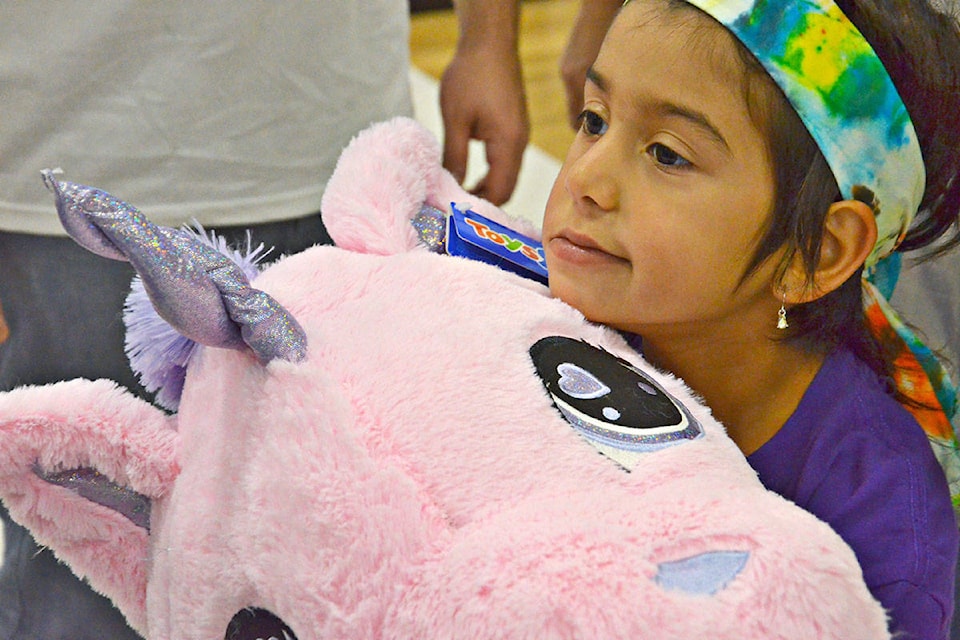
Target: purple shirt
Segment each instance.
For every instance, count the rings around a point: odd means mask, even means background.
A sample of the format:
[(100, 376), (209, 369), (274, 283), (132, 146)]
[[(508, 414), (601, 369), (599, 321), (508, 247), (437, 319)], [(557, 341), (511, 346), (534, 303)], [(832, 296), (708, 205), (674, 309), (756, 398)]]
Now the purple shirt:
[(906, 633), (900, 637), (921, 640), (947, 639), (953, 610), (954, 586), (959, 536), (945, 477), (920, 426), (896, 400), (886, 393), (878, 377), (849, 351), (842, 350), (828, 356), (795, 412), (769, 442), (747, 458), (765, 486), (829, 523), (856, 553), (869, 589), (890, 613), (892, 631)]

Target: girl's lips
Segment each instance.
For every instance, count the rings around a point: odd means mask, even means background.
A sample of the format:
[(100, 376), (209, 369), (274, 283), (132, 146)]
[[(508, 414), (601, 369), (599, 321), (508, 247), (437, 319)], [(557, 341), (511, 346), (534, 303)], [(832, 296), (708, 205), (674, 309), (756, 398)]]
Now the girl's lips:
[(596, 241), (589, 237), (566, 229), (549, 240), (549, 246), (552, 253), (561, 260), (578, 264), (583, 264), (603, 262), (625, 262), (625, 260), (604, 250)]

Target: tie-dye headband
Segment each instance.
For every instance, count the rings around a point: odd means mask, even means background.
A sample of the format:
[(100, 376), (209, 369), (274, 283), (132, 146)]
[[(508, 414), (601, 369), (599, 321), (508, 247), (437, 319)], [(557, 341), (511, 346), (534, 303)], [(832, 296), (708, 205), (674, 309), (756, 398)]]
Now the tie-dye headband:
[(897, 248), (919, 208), (925, 185), (925, 170), (917, 136), (908, 113), (888, 73), (867, 40), (832, 0), (686, 0), (724, 25), (754, 54), (789, 100), (824, 155), (844, 198), (855, 198), (872, 204), (877, 217), (878, 241), (866, 264), (869, 268)]

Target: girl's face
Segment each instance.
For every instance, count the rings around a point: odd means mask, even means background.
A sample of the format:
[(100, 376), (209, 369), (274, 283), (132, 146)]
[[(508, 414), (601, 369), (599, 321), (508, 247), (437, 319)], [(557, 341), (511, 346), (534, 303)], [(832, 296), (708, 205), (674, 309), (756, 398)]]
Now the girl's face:
[(624, 7), (611, 28), (586, 83), (583, 123), (552, 189), (545, 212), (543, 235), (552, 293), (583, 312), (591, 320), (653, 338), (659, 332), (696, 331), (698, 326), (727, 326), (757, 317), (773, 326), (779, 304), (772, 285), (779, 252), (741, 285), (741, 279), (772, 215), (774, 204), (774, 174), (763, 136), (748, 113), (741, 65), (731, 37), (722, 27), (692, 9), (668, 9), (666, 0), (635, 0)]

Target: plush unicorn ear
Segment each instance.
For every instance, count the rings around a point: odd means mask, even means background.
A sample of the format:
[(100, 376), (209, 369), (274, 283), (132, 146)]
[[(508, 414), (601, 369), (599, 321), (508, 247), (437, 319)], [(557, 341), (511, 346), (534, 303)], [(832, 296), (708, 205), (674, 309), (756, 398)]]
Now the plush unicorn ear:
[(439, 144), (432, 134), (413, 120), (398, 118), (371, 127), (357, 135), (341, 154), (334, 172), (326, 186), (321, 206), (325, 227), (337, 246), (351, 251), (384, 255), (406, 252), (418, 246), (418, 236), (410, 221), (427, 201), (429, 188), (441, 171)]
[(114, 601), (135, 629), (144, 629), (150, 505), (152, 501), (168, 492), (179, 471), (177, 460), (179, 438), (171, 417), (108, 381), (75, 380), (41, 387), (25, 387), (0, 395), (0, 497), (14, 520), (31, 530), (38, 543), (49, 548), (95, 589)]
[(494, 205), (465, 191), (441, 164), (442, 153), (440, 145), (432, 133), (414, 119), (399, 117), (370, 127), (356, 136), (342, 153), (335, 170), (326, 187), (321, 206), (325, 226), (338, 247), (356, 252), (386, 255), (406, 252), (421, 246), (420, 237), (411, 222), (425, 206), (449, 214), (451, 203), (466, 203), (473, 210), (488, 218), (531, 237), (539, 237), (539, 233), (526, 221), (514, 219)]

